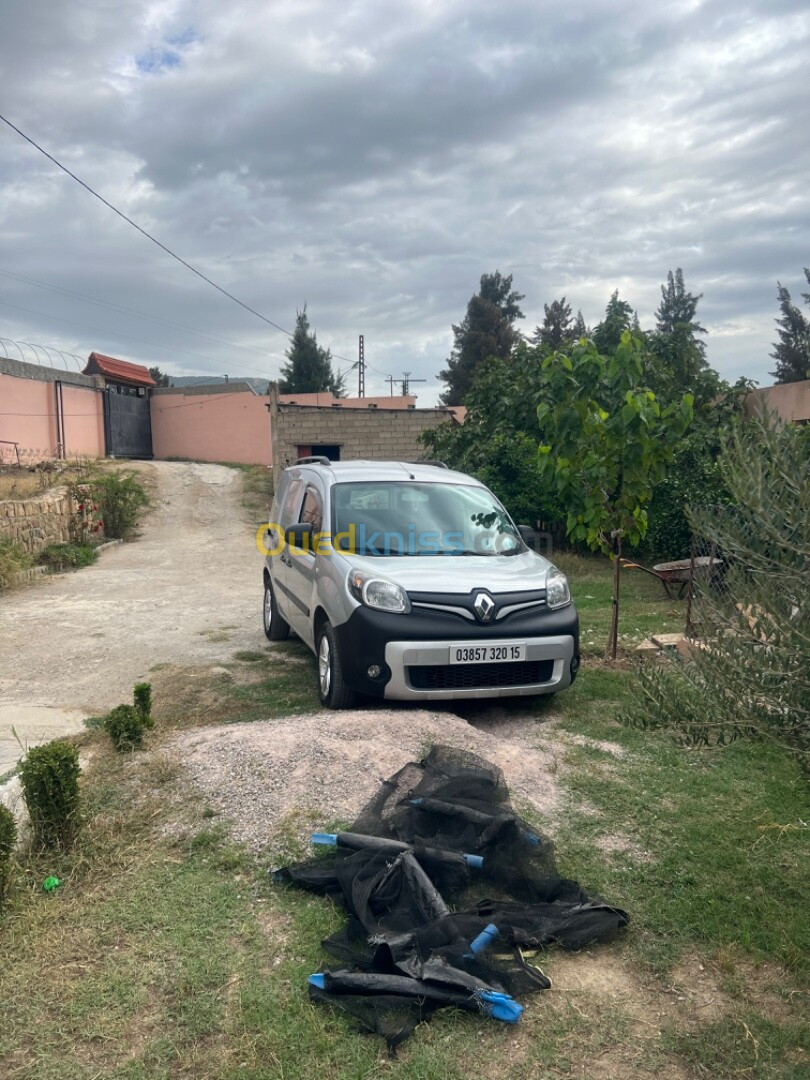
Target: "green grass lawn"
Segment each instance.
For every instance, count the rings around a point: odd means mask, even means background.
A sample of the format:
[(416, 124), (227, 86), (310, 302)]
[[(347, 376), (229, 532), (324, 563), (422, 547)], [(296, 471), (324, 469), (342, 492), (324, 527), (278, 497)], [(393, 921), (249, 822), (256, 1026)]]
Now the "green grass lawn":
[[(723, 1077), (800, 1079), (808, 1075), (807, 1014), (808, 919), (807, 786), (794, 761), (764, 744), (738, 742), (725, 749), (686, 753), (666, 738), (623, 727), (619, 716), (634, 693), (633, 671), (599, 661), (608, 628), (610, 567), (599, 559), (559, 558), (570, 577), (588, 644), (581, 674), (572, 689), (536, 708), (511, 703), (510, 720), (527, 713), (532, 742), (555, 747), (565, 806), (554, 831), (561, 871), (630, 912), (632, 925), (621, 941), (571, 956), (552, 950), (541, 960), (555, 987), (527, 1001), (527, 1014), (515, 1029), (449, 1010), (418, 1030), (392, 1061), (379, 1040), (357, 1034), (343, 1015), (309, 1003), (305, 978), (325, 961), (320, 942), (342, 918), (327, 900), (270, 885), (264, 862), (229, 841), (228, 826), (183, 780), (181, 764), (160, 750), (165, 731), (182, 726), (263, 719), (318, 708), (308, 653), (298, 642), (236, 654), (216, 673), (172, 671), (155, 675), (156, 729), (146, 754), (116, 756), (98, 730), (84, 737), (95, 754), (84, 778), (85, 819), (75, 851), (59, 857), (22, 854), (10, 906), (0, 918), (0, 1075), (11, 1080), (156, 1080), (175, 1078), (274, 1080), (315, 1076), (322, 1080), (467, 1080), (471, 1076), (512, 1079), (577, 1077)], [(627, 573), (622, 644), (654, 630), (682, 628), (682, 605), (667, 601), (656, 581)], [(51, 895), (41, 892), (42, 879), (55, 872), (65, 883)]]
[[(642, 571), (623, 569), (621, 574), (619, 636), (620, 648), (628, 653), (638, 644), (656, 632), (672, 633), (684, 631), (687, 601), (667, 598), (662, 583)], [(583, 656), (603, 656), (609, 630), (612, 595), (612, 563), (602, 556), (581, 556), (559, 552), (554, 554), (553, 561), (569, 578), (573, 598), (580, 615), (581, 629), (581, 647)]]

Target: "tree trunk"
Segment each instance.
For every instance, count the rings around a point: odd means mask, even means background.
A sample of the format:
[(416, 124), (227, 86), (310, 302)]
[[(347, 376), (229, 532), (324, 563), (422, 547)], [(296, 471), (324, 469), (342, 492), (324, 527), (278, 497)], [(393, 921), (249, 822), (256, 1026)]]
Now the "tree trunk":
[(614, 548), (613, 587), (611, 621), (609, 636), (606, 651), (606, 659), (616, 660), (617, 656), (620, 584), (621, 560), (621, 533), (617, 533), (614, 537)]

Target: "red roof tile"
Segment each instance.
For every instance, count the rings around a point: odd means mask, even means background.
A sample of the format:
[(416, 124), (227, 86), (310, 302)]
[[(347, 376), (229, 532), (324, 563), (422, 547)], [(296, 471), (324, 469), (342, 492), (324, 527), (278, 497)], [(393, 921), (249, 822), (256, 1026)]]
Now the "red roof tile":
[(115, 381), (141, 386), (155, 386), (156, 384), (145, 366), (135, 364), (92, 351), (84, 370), (84, 374), (99, 374)]

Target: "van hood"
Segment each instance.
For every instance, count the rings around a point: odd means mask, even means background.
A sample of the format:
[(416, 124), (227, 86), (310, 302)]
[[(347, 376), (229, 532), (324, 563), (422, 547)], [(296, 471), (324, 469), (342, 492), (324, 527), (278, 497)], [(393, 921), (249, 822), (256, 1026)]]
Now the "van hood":
[(456, 556), (452, 555), (367, 557), (363, 556), (344, 556), (352, 569), (358, 569), (372, 576), (384, 578), (401, 586), (407, 591), (468, 595), (475, 588), (486, 589), (492, 593), (530, 591), (544, 588), (546, 576), (552, 565), (548, 560), (529, 549), (517, 555), (505, 556)]

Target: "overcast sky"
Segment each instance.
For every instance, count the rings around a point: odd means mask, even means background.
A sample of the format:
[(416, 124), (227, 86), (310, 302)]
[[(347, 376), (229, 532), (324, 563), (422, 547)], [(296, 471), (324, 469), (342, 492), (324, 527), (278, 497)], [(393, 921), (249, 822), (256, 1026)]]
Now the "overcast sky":
[[(778, 278), (799, 298), (810, 255), (810, 3), (806, 0), (713, 0), (671, 3), (642, 0), (505, 0), (159, 0), (6, 0), (0, 22), (0, 112), (95, 189), (187, 261), (285, 329), (305, 302), (320, 342), (354, 362), (361, 333), (365, 334), (369, 392), (387, 392), (384, 374), (410, 371), (422, 404), (434, 404), (452, 333), (484, 272), (512, 273), (523, 300), (526, 333), (542, 320), (543, 304), (563, 295), (594, 325), (616, 287), (650, 326), (667, 270), (682, 266), (688, 289), (705, 294), (698, 312), (708, 331), (708, 360), (729, 379), (744, 375), (768, 385)], [(185, 374), (277, 375), (288, 339), (219, 294), (138, 234), (11, 130), (0, 123), (0, 336), (87, 354), (93, 349)], [(163, 322), (134, 317), (108, 305), (125, 307)]]

